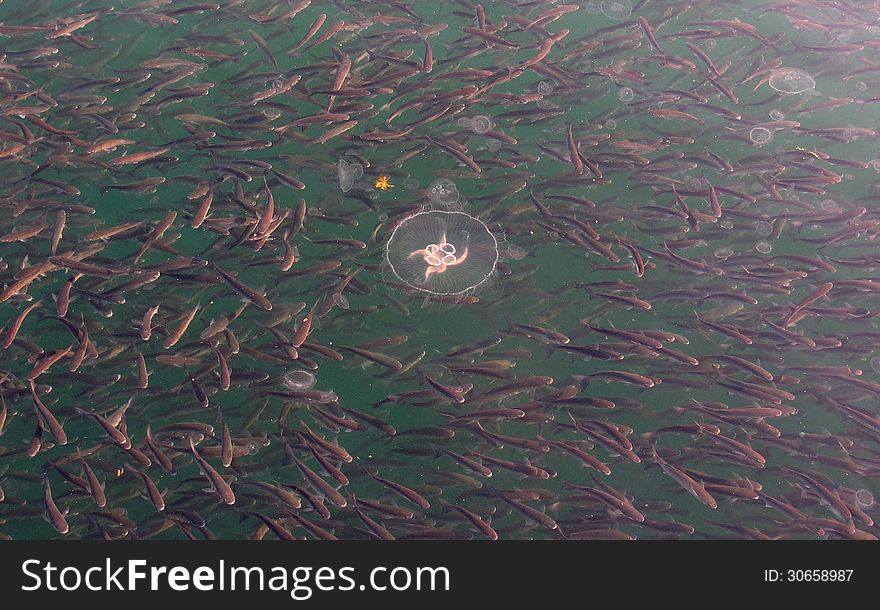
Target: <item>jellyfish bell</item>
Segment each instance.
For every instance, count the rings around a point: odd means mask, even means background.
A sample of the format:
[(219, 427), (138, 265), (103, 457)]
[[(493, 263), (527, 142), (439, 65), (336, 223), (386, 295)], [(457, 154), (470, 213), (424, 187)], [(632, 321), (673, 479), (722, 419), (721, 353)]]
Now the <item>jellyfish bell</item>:
[(470, 127), (476, 134), (484, 134), (491, 130), (493, 126), (492, 120), (487, 115), (477, 115), (472, 118)]
[(363, 166), (358, 162), (349, 162), (344, 159), (339, 159), (337, 166), (337, 170), (340, 187), (343, 192), (348, 192), (353, 186), (355, 181), (363, 175)]
[(386, 244), (385, 252), (388, 265), (397, 279), (413, 290), (438, 295), (463, 295), (486, 284), (496, 271), (500, 256), (499, 240), (489, 227), (481, 220), (464, 212), (444, 209), (426, 209), (403, 218), (394, 228)]
[(754, 145), (759, 146), (767, 144), (773, 139), (773, 132), (764, 127), (756, 126), (749, 131), (749, 138)]
[(440, 178), (431, 183), (428, 189), (428, 197), (433, 204), (446, 207), (454, 206), (459, 200), (460, 194), (454, 182), (447, 178)]
[(814, 90), (816, 85), (815, 81), (811, 75), (802, 70), (794, 68), (782, 68), (775, 71), (770, 78), (768, 82), (771, 88), (782, 93), (789, 94), (794, 94), (803, 93)]
[(622, 20), (628, 18), (632, 13), (632, 3), (628, 0), (605, 0), (600, 4), (601, 12), (607, 17), (614, 20)]

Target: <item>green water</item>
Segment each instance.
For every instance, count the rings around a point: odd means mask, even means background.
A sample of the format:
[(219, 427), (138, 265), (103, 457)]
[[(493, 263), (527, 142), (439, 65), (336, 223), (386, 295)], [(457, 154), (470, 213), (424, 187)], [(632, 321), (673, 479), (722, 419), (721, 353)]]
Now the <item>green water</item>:
[[(35, 32), (8, 31), (0, 38), (3, 148), (0, 232), (47, 224), (35, 237), (0, 244), (6, 286), (26, 267), (48, 260), (57, 210), (67, 210), (59, 253), (105, 246), (84, 262), (103, 267), (145, 268), (191, 257), (215, 263), (272, 300), (271, 313), (252, 304), (229, 326), (243, 349), (236, 354), (224, 334), (202, 342), (198, 333), (243, 302), (207, 265), (168, 272), (112, 304), (93, 297), (129, 277), (81, 276), (65, 320), (78, 328), (84, 323), (97, 352), (72, 373), (66, 357), (36, 379), (42, 400), (63, 425), (70, 442), (62, 446), (44, 430), (40, 452), (26, 456), (37, 421), (25, 378), (35, 363), (29, 345), (49, 352), (80, 344), (55, 316), (55, 300), (70, 273), (52, 269), (0, 305), (0, 318), (7, 328), (29, 302), (43, 299), (1, 358), (8, 418), (0, 436), (0, 534), (13, 538), (58, 538), (45, 513), (43, 471), (71, 528), (66, 537), (242, 538), (265, 534), (251, 512), (268, 515), (300, 537), (311, 537), (275, 499), (248, 482), (293, 483), (315, 491), (285, 454), (278, 423), (282, 413), (292, 452), (323, 478), (339, 487), (291, 431), (303, 425), (348, 450), (353, 463), (330, 461), (347, 475), (346, 508), (326, 502), (332, 518), (323, 520), (304, 498), (298, 515), (345, 539), (372, 535), (351, 507), (358, 496), (419, 512), (410, 520), (364, 509), (395, 536), (477, 538), (481, 534), (443, 503), (474, 510), (504, 538), (557, 538), (573, 532), (615, 530), (636, 538), (741, 536), (728, 528), (752, 528), (780, 538), (824, 535), (765, 505), (764, 495), (787, 501), (809, 517), (841, 520), (814, 491), (779, 466), (827, 477), (826, 486), (844, 499), (860, 489), (877, 496), (878, 432), (847, 417), (826, 398), (876, 414), (876, 393), (839, 377), (795, 370), (803, 366), (851, 367), (857, 380), (880, 382), (873, 367), (875, 289), (850, 282), (875, 276), (877, 145), (878, 125), (875, 12), (805, 4), (644, 2), (627, 17), (609, 18), (595, 1), (546, 24), (534, 23), (557, 3), (484, 3), (488, 31), (514, 46), (482, 41), (470, 2), (313, 2), (294, 17), (269, 23), (295, 5), (287, 2), (220, 2), (220, 8), (193, 2), (115, 3), (113, 12), (100, 2), (0, 3), (2, 26), (47, 26)], [(453, 207), (485, 222), (497, 240), (500, 262), (486, 283), (453, 299), (438, 299), (400, 283), (383, 250), (394, 225), (420, 209), (445, 209), (430, 200), (430, 186), (438, 177), (453, 180), (461, 196)], [(215, 455), (207, 460), (233, 483), (237, 503), (227, 507), (207, 487), (190, 454), (186, 430), (157, 434), (178, 467), (176, 474), (138, 465), (165, 492), (166, 510), (157, 512), (123, 464), (138, 464), (74, 407), (108, 415), (132, 398), (122, 429), (146, 453), (145, 432), (190, 421), (215, 426), (199, 449), (217, 448), (225, 421), (239, 447), (258, 440), (261, 446), (224, 469)], [(309, 309), (361, 266), (344, 294), (348, 303), (315, 321), (307, 342), (331, 348), (362, 345), (402, 361), (425, 351), (417, 366), (400, 373), (343, 350), (341, 362), (304, 348), (299, 353), (317, 364), (315, 389), (335, 392), (350, 424), (360, 411), (394, 426), (393, 437), (363, 422), (357, 431), (327, 423), (310, 403), (265, 394), (284, 390), (283, 375), (308, 367), (288, 357), (265, 327), (299, 303), (275, 328), (291, 338)], [(455, 416), (526, 405), (524, 420), (490, 417), (481, 422), (491, 432), (528, 439), (589, 440), (567, 427), (571, 416), (614, 423), (625, 432), (641, 459), (637, 464), (596, 443), (589, 452), (613, 471), (601, 476), (555, 445), (537, 451), (488, 442)], [(704, 356), (737, 355), (774, 373), (772, 383), (725, 363), (725, 376), (794, 394), (781, 405), (797, 412), (769, 418), (787, 449), (755, 420), (670, 411), (697, 401), (739, 408), (769, 404), (729, 390)], [(713, 493), (719, 508), (708, 509), (652, 463), (650, 440), (671, 463), (722, 478), (761, 484), (758, 500)], [(630, 520), (565, 488), (567, 484), (595, 486), (591, 474), (630, 498), (650, 521), (691, 525), (675, 532)], [(323, 144), (314, 142), (331, 126), (281, 127), (326, 109), (341, 56), (352, 60), (351, 72), (333, 104), (358, 124)], [(662, 342), (701, 361), (695, 367), (584, 328), (582, 319), (602, 328), (677, 333), (690, 343)], [(510, 321), (555, 330), (579, 344), (620, 352), (619, 361), (578, 356), (510, 331)], [(664, 426), (705, 422), (763, 454), (765, 466), (747, 465), (706, 434), (653, 433)], [(276, 214), (292, 211), (261, 250), (239, 236), (266, 208), (264, 172), (274, 197)], [(491, 479), (473, 473), (442, 451), (480, 455), (546, 469), (530, 477), (490, 463)], [(764, 77), (778, 68), (801, 68), (816, 79), (812, 93), (776, 94)], [(773, 331), (801, 300), (827, 281), (835, 287), (787, 330), (819, 343), (811, 347)], [(721, 268), (717, 275), (641, 251), (648, 267), (640, 278), (619, 239)], [(88, 490), (64, 479), (54, 465), (79, 478), (78, 448), (104, 483), (108, 506), (98, 509)], [(617, 263), (564, 237), (584, 233), (563, 216), (586, 222), (613, 249)], [(351, 191), (340, 190), (335, 164), (352, 151), (370, 163)], [(489, 83), (535, 55), (546, 37), (568, 30), (543, 61), (500, 86)], [(548, 376), (553, 383), (496, 401), (478, 397), (508, 382)], [(289, 54), (323, 12), (329, 16), (312, 41), (341, 19), (347, 25), (324, 43)], [(490, 492), (488, 484), (557, 520), (557, 530), (544, 528)], [(583, 155), (598, 165), (603, 178), (574, 172), (565, 135), (570, 123)], [(172, 209), (178, 214), (158, 245), (133, 262), (148, 231)], [(485, 114), (515, 145), (472, 132), (458, 120)], [(651, 388), (595, 377), (587, 386), (580, 376), (619, 370), (656, 378)], [(506, 360), (508, 381), (445, 368)], [(614, 409), (565, 405), (550, 396), (573, 385), (578, 398), (607, 398)], [(432, 506), (424, 510), (368, 476), (371, 472), (420, 492)], [(751, 127), (772, 122), (771, 110), (798, 124), (774, 124), (772, 141), (758, 147), (749, 140)], [(203, 226), (190, 226), (203, 197), (189, 194), (211, 179), (215, 197)], [(245, 100), (293, 74), (303, 78), (288, 91), (251, 106)], [(201, 308), (179, 344), (164, 350), (164, 338), (196, 304)], [(749, 346), (699, 324), (693, 311), (715, 323), (731, 325), (753, 338)], [(473, 386), (459, 405), (427, 385), (422, 372), (448, 386)], [(458, 143), (483, 170), (477, 174), (427, 138)], [(231, 388), (222, 391), (210, 342), (225, 353), (233, 372)], [(89, 242), (90, 232), (138, 222), (141, 233)], [(56, 26), (97, 12), (98, 18), (67, 37), (46, 38)], [(300, 253), (288, 276), (280, 268), (285, 230)], [(636, 20), (645, 17), (670, 61), (658, 59)], [(108, 164), (122, 155), (167, 148), (154, 159), (132, 164)], [(201, 407), (188, 378), (204, 365), (213, 365), (198, 381), (211, 406)], [(151, 341), (139, 339), (142, 315), (159, 304)], [(501, 342), (462, 359), (445, 355), (493, 337)], [(304, 183), (302, 191), (249, 164), (255, 160)], [(145, 192), (108, 189), (152, 177), (166, 180)], [(139, 390), (134, 347), (145, 355), (150, 387)], [(183, 66), (193, 73), (148, 95), (144, 92)], [(696, 232), (670, 192), (673, 183), (698, 219)], [(719, 189), (722, 217), (713, 218), (704, 179)], [(134, 142), (88, 156), (89, 145), (116, 138)], [(839, 262), (834, 273), (780, 254)], [(199, 361), (184, 367), (162, 364), (155, 356), (174, 354)], [(774, 270), (805, 272), (786, 281), (753, 279)], [(601, 294), (642, 298), (651, 309), (634, 308)], [(775, 223), (788, 221), (769, 237), (758, 234), (755, 221)], [(799, 433), (835, 435), (851, 443), (807, 441)], [(222, 144), (264, 140), (272, 145), (231, 151)], [(297, 275), (298, 271), (332, 260), (339, 265), (322, 273)], [(414, 30), (428, 34), (434, 65), (425, 71), (425, 46)], [(292, 214), (302, 198), (308, 211), (299, 232)], [(366, 248), (314, 242), (328, 239), (361, 240)], [(708, 82), (710, 76), (736, 93), (734, 103)], [(747, 294), (758, 304), (738, 303), (717, 293)], [(596, 207), (566, 203), (554, 194), (589, 199)], [(251, 33), (266, 41), (278, 65), (276, 70)], [(422, 96), (422, 101), (388, 123), (391, 112)], [(687, 46), (688, 41), (712, 57), (712, 70)], [(658, 108), (690, 113), (675, 119), (652, 115)], [(183, 519), (193, 510), (207, 523), (201, 530)], [(383, 399), (415, 390), (424, 396), (382, 403)], [(530, 192), (559, 217), (540, 215)], [(378, 191), (373, 183), (385, 174), (395, 188)], [(852, 229), (852, 233), (826, 245), (815, 241)], [(375, 131), (402, 132), (407, 134), (374, 140)], [(48, 106), (30, 116), (13, 108)], [(878, 529), (854, 517), (863, 534)], [(826, 184), (798, 179), (833, 176)], [(731, 19), (755, 27), (750, 36)], [(121, 514), (138, 527), (116, 524)], [(755, 251), (765, 239), (773, 252)]]

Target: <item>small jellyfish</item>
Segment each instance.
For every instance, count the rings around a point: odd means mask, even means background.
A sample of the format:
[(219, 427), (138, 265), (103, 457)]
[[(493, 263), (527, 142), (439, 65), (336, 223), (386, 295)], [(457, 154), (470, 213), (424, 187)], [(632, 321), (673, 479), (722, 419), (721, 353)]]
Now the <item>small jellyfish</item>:
[(762, 146), (773, 140), (773, 132), (764, 127), (756, 126), (749, 131), (749, 137), (752, 143), (758, 146)]
[(387, 213), (385, 212), (380, 212), (378, 215), (378, 220), (381, 222), (385, 222), (387, 221), (389, 217)]
[(486, 148), (489, 150), (494, 152), (500, 150), (503, 144), (501, 141), (495, 139), (489, 138), (486, 143)]
[(773, 231), (773, 225), (766, 221), (757, 221), (755, 224), (755, 229), (758, 234), (762, 236), (769, 236)]
[(871, 369), (875, 372), (880, 373), (880, 356), (876, 357), (873, 357), (870, 361), (870, 365)]
[(781, 121), (785, 119), (785, 114), (781, 110), (777, 109), (772, 109), (769, 114), (770, 118), (776, 121)]
[(874, 498), (870, 491), (866, 489), (858, 489), (855, 494), (856, 502), (863, 508), (871, 508), (874, 504)]
[(557, 108), (558, 106), (554, 103), (549, 100), (545, 99), (538, 99), (536, 105), (540, 108), (546, 110), (552, 110)]
[(247, 454), (250, 456), (254, 455), (258, 452), (260, 447), (258, 442), (252, 440), (248, 442), (246, 446), (247, 448)]
[(871, 167), (876, 171), (880, 172), (880, 158), (876, 159), (875, 159), (870, 162)]
[(702, 181), (698, 178), (692, 176), (688, 176), (685, 180), (685, 184), (686, 188), (690, 191), (697, 191), (701, 189), (703, 185)]
[(622, 20), (628, 18), (632, 13), (632, 6), (629, 0), (604, 0), (601, 4), (601, 10), (604, 15), (614, 20)]
[(723, 220), (719, 223), (720, 227), (726, 230), (729, 230), (734, 228), (734, 226), (733, 222), (727, 219)]
[(462, 294), (480, 286), (490, 278), (495, 271), (499, 257), (498, 241), (484, 222), (463, 212), (440, 210), (429, 210), (416, 213), (405, 218), (396, 226), (386, 246), (386, 259), (394, 275), (401, 281), (413, 289), (440, 295), (451, 295)]
[(350, 307), (350, 303), (348, 298), (344, 294), (338, 293), (334, 293), (332, 298), (334, 305), (344, 310), (348, 310)]
[(542, 95), (549, 95), (553, 92), (554, 88), (554, 84), (549, 81), (541, 81), (537, 87), (537, 92)]
[(488, 116), (482, 115), (473, 116), (471, 127), (472, 131), (478, 134), (484, 134), (491, 130), (493, 126), (493, 122)]
[(705, 47), (709, 50), (710, 50), (714, 49), (717, 45), (717, 41), (715, 39), (709, 38), (704, 43)]
[(355, 181), (363, 175), (363, 168), (359, 162), (349, 162), (344, 159), (339, 159), (337, 166), (337, 170), (340, 187), (343, 192), (348, 192), (353, 186)]
[(839, 212), (841, 208), (835, 200), (831, 199), (825, 199), (820, 202), (820, 206), (824, 211), (831, 212)]
[(623, 87), (618, 90), (618, 98), (621, 102), (628, 103), (632, 102), (635, 98), (635, 94), (632, 88), (628, 87)]
[(715, 250), (714, 254), (715, 258), (724, 259), (728, 258), (734, 254), (734, 252), (731, 248), (727, 247), (722, 247)]
[(300, 370), (287, 373), (283, 378), (283, 383), (286, 388), (297, 391), (304, 390), (308, 390), (315, 386), (316, 380), (315, 376), (309, 372)]
[(604, 129), (612, 130), (616, 129), (618, 125), (616, 120), (612, 119), (607, 119), (604, 125)]
[(585, 12), (591, 14), (597, 14), (601, 12), (601, 8), (599, 0), (588, 0), (584, 6)]
[(862, 81), (859, 81), (855, 83), (855, 87), (858, 91), (862, 92), (866, 91), (868, 87), (866, 83)]
[(775, 71), (769, 80), (769, 85), (777, 91), (787, 94), (796, 94), (814, 90), (816, 85), (815, 81), (811, 75), (802, 70), (794, 68), (783, 68)]
[(444, 206), (451, 206), (458, 202), (459, 198), (459, 192), (454, 182), (446, 178), (442, 178), (433, 182), (429, 188), (428, 197), (433, 203)]
[(772, 245), (765, 240), (761, 240), (756, 244), (755, 249), (758, 252), (762, 254), (769, 254), (772, 250)]
[(473, 127), (473, 120), (469, 117), (460, 117), (456, 122), (458, 126), (469, 129)]
[(403, 186), (405, 190), (412, 191), (419, 189), (419, 181), (413, 178), (409, 177), (403, 181)]
[(281, 91), (284, 86), (284, 82), (279, 79), (275, 79), (277, 80), (272, 81), (271, 88), (275, 91)]

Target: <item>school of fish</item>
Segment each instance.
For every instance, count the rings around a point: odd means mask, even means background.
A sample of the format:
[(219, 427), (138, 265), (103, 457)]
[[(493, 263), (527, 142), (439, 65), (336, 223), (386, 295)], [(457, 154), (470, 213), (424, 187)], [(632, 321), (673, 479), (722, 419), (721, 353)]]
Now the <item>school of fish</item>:
[[(880, 473), (880, 276), (880, 59), (880, 5), (843, 0), (682, 0), (500, 1), (164, 0), (5, 0), (0, 9), (0, 538), (179, 539), (498, 539), (803, 538), (876, 540)], [(462, 211), (485, 225), (498, 252), (486, 282), (443, 294), (417, 289), (418, 281), (455, 278), (483, 260), (437, 235), (416, 252), (433, 267), (410, 283), (389, 268), (385, 247), (394, 228), (426, 208)]]

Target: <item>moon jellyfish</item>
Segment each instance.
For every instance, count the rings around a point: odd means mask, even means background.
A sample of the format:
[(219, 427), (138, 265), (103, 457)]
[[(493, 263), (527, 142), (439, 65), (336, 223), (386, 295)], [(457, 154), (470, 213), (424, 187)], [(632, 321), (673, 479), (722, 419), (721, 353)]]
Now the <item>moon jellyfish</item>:
[(820, 208), (825, 211), (830, 212), (837, 212), (841, 211), (841, 208), (835, 200), (831, 199), (825, 199), (820, 202)]
[(491, 130), (493, 123), (489, 117), (484, 115), (477, 115), (472, 118), (471, 129), (478, 134), (484, 134)]
[(751, 129), (749, 133), (749, 137), (753, 144), (758, 145), (764, 145), (770, 142), (773, 138), (773, 133), (767, 128), (758, 126)]
[(470, 129), (473, 125), (473, 120), (469, 117), (462, 117), (457, 120), (457, 125), (461, 127)]
[(785, 119), (785, 115), (784, 114), (781, 110), (777, 109), (772, 109), (769, 114), (770, 118), (771, 118), (776, 121), (780, 121)]
[(802, 70), (794, 68), (785, 68), (775, 71), (769, 80), (769, 85), (777, 91), (787, 94), (794, 94), (803, 93), (815, 89), (816, 84), (812, 76)]
[(870, 360), (870, 365), (873, 371), (879, 373), (880, 373), (880, 357), (875, 357)]
[(773, 231), (773, 225), (766, 221), (758, 221), (755, 225), (755, 229), (758, 234), (762, 236), (769, 236)]
[(866, 508), (871, 508), (874, 504), (874, 498), (870, 491), (865, 489), (861, 489), (856, 491), (855, 496), (857, 502), (861, 507)]
[(557, 108), (557, 105), (549, 100), (545, 99), (541, 99), (536, 102), (536, 105), (543, 110), (552, 110)]
[(616, 120), (612, 119), (609, 119), (605, 122), (604, 127), (605, 129), (612, 130), (616, 129), (618, 125)]
[(338, 176), (340, 187), (343, 192), (348, 192), (353, 186), (355, 181), (363, 175), (363, 168), (360, 163), (356, 162), (350, 163), (344, 159), (339, 159), (337, 166)]
[(549, 81), (541, 81), (537, 87), (537, 92), (542, 95), (548, 95), (552, 93), (554, 89), (553, 83)]
[(702, 181), (698, 178), (691, 176), (685, 177), (685, 185), (688, 190), (692, 191), (696, 191), (701, 189), (703, 185)]
[(394, 275), (409, 287), (417, 290), (439, 295), (453, 295), (462, 294), (478, 287), (488, 280), (495, 271), (499, 258), (498, 241), (484, 222), (463, 212), (440, 210), (427, 210), (405, 217), (395, 228), (386, 245), (386, 258)]
[(635, 94), (632, 88), (628, 87), (623, 87), (618, 90), (618, 98), (621, 102), (628, 103), (632, 102), (635, 98)]
[(283, 377), (283, 384), (287, 389), (298, 391), (311, 389), (316, 384), (316, 379), (313, 374), (306, 371), (299, 370), (288, 373)]
[(717, 249), (714, 253), (715, 258), (724, 259), (728, 258), (734, 254), (734, 252), (731, 248), (727, 247), (722, 247)]
[(871, 161), (870, 164), (873, 169), (879, 172), (880, 172), (880, 158)]
[(705, 40), (704, 45), (707, 49), (711, 50), (715, 48), (717, 44), (716, 40), (710, 38)]
[(428, 196), (431, 201), (442, 206), (451, 206), (458, 202), (459, 198), (459, 192), (454, 182), (446, 178), (441, 178), (433, 182), (429, 188)]
[(413, 191), (419, 188), (419, 181), (413, 178), (409, 177), (403, 181), (403, 185), (405, 189), (409, 191)]
[(868, 87), (866, 83), (862, 81), (859, 81), (855, 83), (855, 87), (858, 91), (862, 92), (866, 91)]
[(622, 20), (628, 18), (632, 13), (632, 6), (629, 0), (604, 0), (601, 4), (601, 10), (604, 15), (615, 20)]
[(762, 240), (757, 243), (755, 247), (756, 251), (762, 254), (769, 254), (772, 250), (772, 246), (768, 241)]

